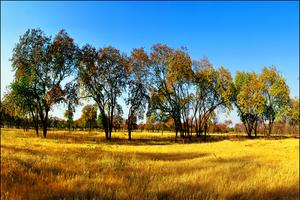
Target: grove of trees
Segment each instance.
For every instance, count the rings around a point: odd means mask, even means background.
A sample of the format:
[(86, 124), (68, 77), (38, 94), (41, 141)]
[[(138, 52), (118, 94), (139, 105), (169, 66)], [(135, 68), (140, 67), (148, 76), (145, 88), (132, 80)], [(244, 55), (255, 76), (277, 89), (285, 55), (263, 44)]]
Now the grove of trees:
[[(106, 140), (112, 139), (113, 129), (126, 128), (128, 132), (128, 139), (131, 139), (132, 130), (137, 128), (137, 121), (145, 118), (145, 124), (139, 127), (145, 129), (174, 130), (177, 137), (185, 137), (191, 139), (193, 134), (206, 140), (207, 130), (223, 130), (229, 123), (225, 123), (217, 126), (215, 122), (218, 112), (227, 112), (236, 107), (245, 131), (249, 137), (256, 136), (261, 125), (266, 130), (268, 137), (272, 134), (274, 123), (281, 121), (299, 129), (299, 98), (290, 99), (289, 88), (280, 72), (274, 67), (264, 67), (260, 73), (240, 71), (233, 77), (228, 69), (224, 67), (215, 68), (206, 57), (199, 60), (192, 60), (186, 48), (174, 49), (164, 44), (154, 44), (149, 54), (142, 48), (134, 48), (129, 56), (114, 47), (110, 46), (97, 49), (89, 44), (79, 47), (65, 30), (61, 30), (52, 38), (48, 36), (40, 29), (29, 29), (20, 38), (13, 51), (11, 61), (14, 74), (14, 80), (10, 85), (7, 92), (1, 101), (1, 119), (2, 125), (20, 121), (23, 127), (34, 127), (38, 137), (40, 126), (43, 131), (43, 137), (47, 137), (47, 129), (51, 123), (49, 123), (49, 111), (57, 104), (64, 103), (67, 108), (64, 115), (66, 121), (65, 125), (69, 130), (79, 124), (73, 118), (74, 112), (78, 104), (84, 99), (91, 99), (96, 103), (92, 105), (87, 105), (83, 107), (80, 123), (91, 129), (96, 126), (104, 131)], [(117, 99), (123, 97), (129, 112), (125, 119), (122, 118), (123, 110)]]

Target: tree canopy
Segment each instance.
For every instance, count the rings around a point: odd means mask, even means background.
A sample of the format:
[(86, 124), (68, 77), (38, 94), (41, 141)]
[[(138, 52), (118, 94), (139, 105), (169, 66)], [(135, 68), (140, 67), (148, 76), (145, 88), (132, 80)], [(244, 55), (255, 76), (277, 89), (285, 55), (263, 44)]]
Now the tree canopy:
[(13, 70), (15, 71), (15, 80), (11, 87), (12, 93), (20, 98), (24, 102), (24, 106), (33, 114), (33, 108), (37, 110), (38, 115), (43, 127), (43, 135), (45, 138), (47, 134), (48, 118), (48, 114), (52, 106), (58, 103), (66, 101), (66, 95), (69, 91), (67, 86), (71, 84), (73, 80), (69, 81), (65, 80), (72, 77), (77, 68), (77, 54), (78, 48), (71, 37), (63, 30), (59, 31), (56, 35), (53, 40), (47, 36), (39, 29), (30, 29), (21, 37), (13, 50), (12, 63)]
[[(76, 107), (83, 98), (93, 99), (96, 105), (87, 105), (83, 108), (81, 122), (87, 123), (90, 128), (97, 124), (104, 129), (106, 139), (110, 141), (113, 128), (119, 128), (124, 125), (124, 120), (127, 127), (129, 141), (131, 137), (131, 132), (137, 126), (137, 122), (147, 116), (145, 127), (175, 128), (176, 136), (191, 138), (193, 132), (198, 136), (204, 135), (205, 141), (209, 126), (216, 125), (218, 112), (223, 111), (228, 111), (236, 107), (241, 120), (249, 137), (256, 136), (258, 128), (262, 123), (270, 136), (274, 121), (278, 119), (283, 119), (296, 126), (299, 121), (299, 99), (290, 99), (289, 88), (284, 78), (275, 67), (264, 67), (260, 73), (242, 71), (238, 71), (233, 79), (229, 70), (222, 66), (214, 67), (207, 57), (199, 60), (193, 60), (185, 47), (174, 49), (165, 44), (154, 44), (148, 54), (144, 48), (134, 48), (129, 56), (112, 46), (108, 46), (98, 49), (88, 44), (80, 48), (68, 34), (65, 30), (61, 30), (52, 38), (39, 29), (28, 29), (20, 38), (13, 51), (11, 61), (14, 72), (14, 80), (10, 85), (8, 92), (1, 101), (1, 111), (3, 116), (22, 119), (30, 119), (36, 131), (37, 137), (39, 133), (39, 127), (43, 127), (43, 136), (46, 137), (49, 123), (49, 112), (54, 105), (64, 103), (67, 107), (64, 116), (68, 123), (69, 131), (73, 120), (73, 115)], [(128, 108), (128, 114), (127, 119), (123, 119), (123, 110), (118, 101), (123, 98)], [(74, 125), (80, 123), (75, 121)]]

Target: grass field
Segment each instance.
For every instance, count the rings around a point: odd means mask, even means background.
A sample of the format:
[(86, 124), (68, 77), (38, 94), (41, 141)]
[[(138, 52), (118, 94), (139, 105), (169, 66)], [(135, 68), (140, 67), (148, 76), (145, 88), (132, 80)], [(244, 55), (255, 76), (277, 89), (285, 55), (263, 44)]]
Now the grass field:
[(140, 199), (293, 199), (299, 199), (299, 139), (294, 138), (282, 139), (251, 139), (227, 136), (205, 143), (197, 141), (190, 143), (174, 142), (174, 134), (166, 133), (161, 137), (161, 133), (133, 133), (133, 141), (128, 143), (126, 133), (112, 133), (113, 141), (108, 143), (104, 141), (103, 135), (95, 132), (79, 132), (71, 133), (59, 131), (49, 131), (47, 139), (36, 138), (34, 132), (23, 132), (23, 130), (9, 129), (1, 129), (1, 199)]

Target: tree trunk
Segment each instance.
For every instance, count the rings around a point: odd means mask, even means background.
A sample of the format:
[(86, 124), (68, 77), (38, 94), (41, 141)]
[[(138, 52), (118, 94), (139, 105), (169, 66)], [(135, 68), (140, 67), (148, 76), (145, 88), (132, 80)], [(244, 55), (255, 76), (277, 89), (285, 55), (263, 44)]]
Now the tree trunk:
[(105, 136), (106, 140), (109, 140), (108, 133), (107, 129), (105, 129)]
[(109, 122), (109, 139), (111, 139), (111, 136), (113, 124), (113, 114), (114, 106), (112, 106), (110, 111)]
[(270, 138), (272, 131), (273, 121), (270, 120), (269, 122), (269, 126), (268, 135)]
[(184, 135), (184, 132), (182, 126), (182, 124), (180, 118), (178, 120), (178, 129), (180, 133), (180, 135), (183, 139)]
[(176, 138), (178, 137), (178, 130), (179, 132), (178, 123), (176, 117), (172, 116), (175, 124), (175, 131), (176, 133), (175, 140), (176, 142)]
[(197, 117), (195, 120), (195, 129), (196, 137), (198, 137), (198, 128)]
[(191, 122), (191, 127), (188, 126), (189, 133), (188, 136), (189, 141), (191, 141), (192, 133), (192, 124)]
[(48, 119), (48, 112), (49, 112), (46, 108), (45, 117), (43, 123), (43, 137), (46, 138), (47, 134)]
[(201, 137), (201, 136), (203, 132), (202, 122), (200, 116), (199, 119), (198, 130), (197, 137)]
[(39, 131), (38, 118), (38, 114), (36, 114), (37, 118), (36, 119), (33, 111), (30, 105), (30, 110), (33, 122), (33, 123), (35, 127), (37, 138), (39, 135)]
[(39, 129), (38, 125), (35, 125), (35, 128), (37, 137), (39, 137)]
[(207, 139), (207, 124), (205, 122), (204, 129), (204, 141), (208, 140)]
[(250, 126), (250, 122), (245, 119), (242, 120), (242, 121), (246, 132), (249, 138), (251, 138), (251, 131), (252, 133)]
[(131, 140), (131, 129), (128, 129), (128, 139)]
[(246, 127), (246, 131), (249, 138), (253, 137), (252, 136), (251, 133), (252, 135), (252, 130), (249, 124), (244, 127)]
[(127, 126), (128, 130), (128, 140), (131, 140), (131, 116), (128, 117), (128, 122)]
[(257, 125), (258, 125), (257, 121), (255, 122), (254, 131), (255, 137), (257, 137)]
[(101, 119), (105, 134), (105, 139), (108, 140), (109, 140), (108, 125), (108, 120), (106, 115), (104, 111), (103, 113), (103, 109), (101, 112), (102, 118), (103, 119)]

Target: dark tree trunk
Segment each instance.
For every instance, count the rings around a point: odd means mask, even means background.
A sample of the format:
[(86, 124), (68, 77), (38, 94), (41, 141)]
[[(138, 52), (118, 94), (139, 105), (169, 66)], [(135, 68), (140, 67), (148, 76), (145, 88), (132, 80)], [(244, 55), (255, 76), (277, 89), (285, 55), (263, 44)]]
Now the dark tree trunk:
[(106, 115), (105, 112), (102, 111), (101, 113), (102, 117), (102, 119), (101, 119), (105, 134), (105, 139), (108, 140), (109, 140), (109, 136), (108, 125), (108, 120)]
[(207, 139), (207, 124), (205, 122), (204, 129), (204, 141), (208, 140)]
[(195, 131), (197, 138), (198, 136), (198, 126), (197, 119), (196, 117), (195, 124)]
[(128, 133), (128, 139), (131, 140), (131, 130), (129, 128)]
[(198, 130), (197, 137), (201, 137), (202, 133), (203, 133), (203, 129), (202, 124), (200, 117), (199, 118)]
[(43, 137), (46, 138), (47, 134), (48, 119), (48, 111), (49, 113), (48, 109), (46, 109), (45, 116), (43, 123)]
[(178, 133), (179, 129), (177, 118), (174, 116), (172, 116), (175, 124), (175, 133), (176, 131), (175, 142), (177, 137), (178, 137)]
[(184, 132), (183, 128), (182, 127), (182, 123), (180, 121), (179, 125), (179, 129), (180, 135), (183, 139), (185, 133)]
[(257, 121), (255, 122), (254, 131), (255, 137), (257, 137), (257, 125), (258, 125)]
[(249, 138), (253, 137), (252, 136), (251, 132), (253, 131), (249, 130), (248, 131), (247, 133)]
[(105, 129), (105, 136), (106, 140), (109, 140), (108, 133), (107, 129)]
[(271, 119), (269, 122), (268, 133), (269, 138), (270, 137), (272, 132), (273, 122)]
[(128, 140), (131, 140), (131, 128), (132, 130), (131, 123), (131, 117), (129, 114), (127, 127), (128, 129)]
[(189, 141), (191, 141), (192, 133), (192, 122), (190, 127), (189, 124), (187, 128), (188, 128), (188, 137)]
[[(114, 106), (111, 106), (110, 114), (109, 119), (109, 141), (111, 139), (111, 135), (113, 126), (113, 115), (114, 111), (113, 113), (114, 109)], [(114, 102), (111, 103), (114, 104)]]
[(245, 125), (247, 134), (250, 139), (252, 136), (252, 130), (249, 123), (246, 123)]
[(251, 126), (249, 121), (248, 120), (244, 118), (243, 120), (242, 118), (242, 121), (244, 125), (245, 130), (249, 138), (251, 138), (251, 133), (252, 131), (250, 126)]
[(39, 137), (39, 129), (38, 125), (35, 125), (35, 128), (37, 137)]
[(38, 116), (37, 112), (36, 115), (35, 115), (31, 106), (30, 105), (30, 110), (33, 122), (36, 132), (37, 138), (39, 135), (39, 130), (38, 120)]

